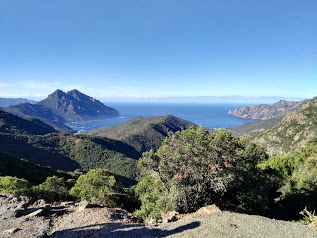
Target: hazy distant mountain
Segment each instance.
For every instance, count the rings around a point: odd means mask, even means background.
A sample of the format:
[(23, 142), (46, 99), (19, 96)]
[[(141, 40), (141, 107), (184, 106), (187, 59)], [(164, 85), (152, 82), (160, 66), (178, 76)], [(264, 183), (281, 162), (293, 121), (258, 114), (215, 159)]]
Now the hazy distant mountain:
[(303, 146), (312, 139), (317, 138), (317, 97), (316, 97), (302, 105), (300, 108), (286, 115), (278, 124), (263, 131), (250, 136), (254, 142), (264, 145), (268, 149), (268, 153), (271, 155), (287, 153), (292, 149)]
[(277, 117), (284, 116), (288, 113), (297, 109), (306, 102), (308, 101), (306, 100), (300, 102), (296, 102), (281, 100), (271, 105), (267, 104), (262, 104), (249, 107), (245, 107), (232, 110), (229, 111), (228, 114), (238, 117), (246, 118), (259, 119), (264, 120)]
[(62, 123), (69, 121), (81, 121), (95, 119), (108, 118), (115, 117), (119, 116), (119, 112), (112, 108), (106, 106), (99, 101), (80, 92), (76, 90), (73, 90), (66, 93), (60, 90), (56, 90), (45, 99), (35, 104), (25, 103), (7, 107), (2, 109), (6, 111), (10, 112), (19, 116), (30, 116), (38, 118), (46, 121), (52, 121)]
[(6, 106), (16, 105), (22, 103), (29, 103), (34, 104), (37, 102), (35, 101), (34, 101), (22, 98), (0, 98), (0, 107), (8, 107)]
[(190, 103), (226, 103), (230, 104), (234, 103), (253, 104), (270, 104), (275, 102), (279, 100), (296, 101), (302, 101), (304, 98), (292, 97), (270, 96), (261, 96), (257, 97), (253, 96), (243, 96), (233, 95), (231, 96), (186, 96), (182, 97), (178, 96), (172, 97), (173, 96), (165, 97), (131, 97), (123, 98), (125, 97), (119, 98), (107, 98), (106, 101), (109, 102), (150, 102), (173, 103), (180, 103), (178, 102), (185, 103), (183, 102)]
[(164, 116), (148, 117), (146, 118), (138, 117), (125, 122), (118, 125), (108, 127), (100, 128), (87, 133), (94, 136), (100, 136), (120, 140), (130, 145), (141, 153), (153, 149), (155, 150), (160, 147), (162, 142), (170, 131), (173, 132), (184, 130), (190, 127), (194, 123), (169, 115)]

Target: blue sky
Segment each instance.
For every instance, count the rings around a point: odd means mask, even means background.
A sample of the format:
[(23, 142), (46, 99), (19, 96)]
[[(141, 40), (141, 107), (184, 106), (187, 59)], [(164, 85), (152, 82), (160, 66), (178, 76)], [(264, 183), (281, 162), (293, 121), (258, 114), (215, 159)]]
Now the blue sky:
[(35, 99), (42, 99), (58, 88), (66, 91), (75, 88), (87, 94), (100, 99), (130, 97), (160, 97), (225, 96), (230, 95), (253, 96), (310, 97), (317, 95), (317, 0), (226, 0), (217, 1), (187, 0), (98, 0), (47, 0), (0, 0), (0, 97), (23, 97)]

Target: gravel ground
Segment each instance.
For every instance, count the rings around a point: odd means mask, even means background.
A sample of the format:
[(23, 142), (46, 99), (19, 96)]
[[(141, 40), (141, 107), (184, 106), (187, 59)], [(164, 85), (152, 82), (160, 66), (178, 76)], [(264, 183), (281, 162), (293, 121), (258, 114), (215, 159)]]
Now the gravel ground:
[(45, 238), (49, 237), (54, 238), (98, 237), (113, 238), (153, 238), (157, 237), (186, 238), (237, 238), (241, 237), (248, 238), (252, 237), (257, 238), (317, 238), (317, 229), (309, 226), (293, 222), (289, 222), (271, 219), (259, 216), (255, 216), (228, 212), (218, 212), (213, 214), (199, 213), (188, 214), (184, 216), (176, 222), (155, 225), (146, 225), (143, 223), (136, 223), (138, 218), (121, 209), (112, 209), (104, 207), (89, 207), (88, 204), (46, 204), (42, 201), (34, 205), (29, 199), (10, 195), (0, 195), (0, 237), (9, 238), (29, 238), (38, 237)]
[(217, 214), (186, 218), (173, 223), (163, 224), (160, 227), (162, 230), (159, 237), (184, 238), (194, 237), (195, 238), (204, 238), (208, 237), (213, 238), (234, 238), (238, 237), (249, 238), (301, 238), (312, 238), (317, 237), (317, 230), (311, 227), (297, 223), (270, 219), (265, 217), (248, 215), (228, 212), (217, 213)]

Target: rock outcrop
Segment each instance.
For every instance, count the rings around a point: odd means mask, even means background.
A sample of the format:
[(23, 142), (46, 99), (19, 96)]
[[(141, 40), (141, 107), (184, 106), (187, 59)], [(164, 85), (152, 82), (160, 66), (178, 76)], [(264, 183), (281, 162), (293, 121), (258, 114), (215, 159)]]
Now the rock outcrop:
[(229, 111), (228, 114), (238, 117), (245, 118), (257, 119), (264, 120), (277, 117), (284, 116), (288, 113), (297, 109), (306, 102), (307, 102), (307, 100), (299, 102), (294, 102), (290, 101), (280, 100), (280, 101), (271, 105), (267, 104), (254, 105), (254, 106), (249, 107), (245, 107), (232, 110)]
[(304, 104), (298, 109), (288, 114), (276, 125), (265, 130), (250, 136), (253, 142), (260, 144), (266, 147), (269, 154), (274, 155), (287, 153), (291, 150), (305, 145), (311, 140), (317, 137), (317, 97)]

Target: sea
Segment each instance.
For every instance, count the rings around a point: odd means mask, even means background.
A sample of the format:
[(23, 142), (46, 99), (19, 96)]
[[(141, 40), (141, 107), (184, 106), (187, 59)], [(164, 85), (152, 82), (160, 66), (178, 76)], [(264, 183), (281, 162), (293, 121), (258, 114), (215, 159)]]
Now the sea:
[(229, 110), (246, 106), (251, 106), (251, 104), (225, 103), (164, 103), (126, 102), (110, 103), (103, 103), (106, 105), (114, 108), (119, 111), (121, 117), (114, 118), (95, 120), (75, 122), (68, 122), (66, 125), (80, 132), (88, 131), (103, 127), (116, 125), (136, 117), (146, 117), (157, 116), (172, 115), (192, 122), (198, 125), (200, 125), (206, 128), (230, 128), (242, 125), (248, 122), (252, 122), (257, 120), (234, 117), (228, 114)]

